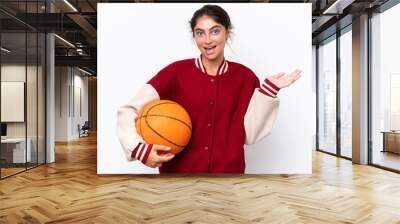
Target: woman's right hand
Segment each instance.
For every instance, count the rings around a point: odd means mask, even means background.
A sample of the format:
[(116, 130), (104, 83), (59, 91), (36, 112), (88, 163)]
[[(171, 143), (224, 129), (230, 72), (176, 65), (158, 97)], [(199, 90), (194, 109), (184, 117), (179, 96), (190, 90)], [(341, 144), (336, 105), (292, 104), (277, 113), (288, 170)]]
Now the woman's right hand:
[[(154, 144), (148, 157), (146, 161), (145, 165), (154, 168), (161, 167), (162, 165), (162, 163), (170, 161), (175, 155), (171, 153), (167, 153), (170, 152), (171, 148), (167, 146), (159, 145)], [(162, 152), (164, 153), (159, 153), (159, 151)]]

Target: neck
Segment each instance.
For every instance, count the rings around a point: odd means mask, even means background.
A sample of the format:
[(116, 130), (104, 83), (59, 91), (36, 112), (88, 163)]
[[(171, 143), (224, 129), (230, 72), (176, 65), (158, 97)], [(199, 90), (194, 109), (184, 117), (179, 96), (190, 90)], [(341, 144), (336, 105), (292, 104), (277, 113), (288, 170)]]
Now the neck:
[(222, 53), (221, 55), (214, 60), (208, 60), (206, 57), (202, 56), (201, 58), (203, 66), (206, 68), (208, 74), (214, 76), (216, 76), (218, 68), (221, 64), (224, 59), (224, 57)]

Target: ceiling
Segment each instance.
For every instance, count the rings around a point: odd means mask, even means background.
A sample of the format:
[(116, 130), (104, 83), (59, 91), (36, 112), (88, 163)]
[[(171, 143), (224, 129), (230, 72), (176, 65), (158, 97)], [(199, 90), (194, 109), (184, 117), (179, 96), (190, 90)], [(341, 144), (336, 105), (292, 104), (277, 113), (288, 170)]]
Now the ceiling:
[[(20, 51), (21, 55), (25, 53), (25, 41), (24, 34), (26, 29), (29, 32), (37, 31), (42, 32), (55, 32), (60, 38), (55, 38), (56, 51), (56, 65), (80, 66), (96, 73), (97, 41), (97, 3), (156, 2), (205, 2), (203, 1), (154, 1), (124, 0), (120, 1), (106, 0), (47, 0), (47, 9), (45, 0), (0, 0), (0, 22), (2, 34), (2, 45), (8, 44), (8, 48), (13, 47), (16, 55)], [(345, 21), (340, 23), (340, 26), (345, 26), (351, 23), (351, 18), (367, 10), (371, 10), (379, 6), (389, 0), (339, 0), (339, 4), (335, 4), (335, 0), (272, 0), (234, 1), (230, 1), (218, 1), (219, 3), (228, 2), (247, 2), (260, 3), (264, 2), (273, 3), (312, 3), (312, 21), (313, 43), (315, 44), (336, 32), (338, 20)], [(29, 36), (27, 52), (33, 52), (37, 45), (36, 41), (30, 40), (34, 35)], [(66, 40), (69, 44), (62, 40)]]

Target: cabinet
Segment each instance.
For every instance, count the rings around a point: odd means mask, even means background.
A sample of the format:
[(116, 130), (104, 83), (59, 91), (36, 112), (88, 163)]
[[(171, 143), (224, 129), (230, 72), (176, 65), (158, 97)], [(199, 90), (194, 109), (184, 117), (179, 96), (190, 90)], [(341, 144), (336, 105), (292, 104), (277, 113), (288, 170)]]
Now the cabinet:
[(383, 152), (390, 152), (400, 154), (400, 131), (390, 131), (388, 132), (382, 132), (383, 134)]

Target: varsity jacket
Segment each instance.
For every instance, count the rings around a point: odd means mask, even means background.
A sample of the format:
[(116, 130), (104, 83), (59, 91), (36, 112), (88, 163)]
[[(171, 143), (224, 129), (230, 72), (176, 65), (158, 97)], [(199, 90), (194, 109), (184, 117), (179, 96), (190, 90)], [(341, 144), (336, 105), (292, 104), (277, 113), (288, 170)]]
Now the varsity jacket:
[(171, 100), (176, 102), (184, 107), (190, 115), (192, 123), (192, 136), (187, 146), (171, 160), (163, 164), (159, 169), (160, 173), (245, 173), (244, 144), (254, 144), (269, 134), (277, 117), (279, 101), (276, 95), (280, 89), (266, 78), (260, 86), (259, 78), (248, 68), (238, 63), (224, 60), (219, 67), (216, 76), (209, 76), (200, 58), (177, 61), (164, 68), (148, 81), (128, 103), (118, 109), (117, 134), (128, 161), (138, 160), (145, 163), (153, 146), (145, 142), (137, 133), (135, 127), (135, 118), (142, 107), (152, 101), (160, 99)]

